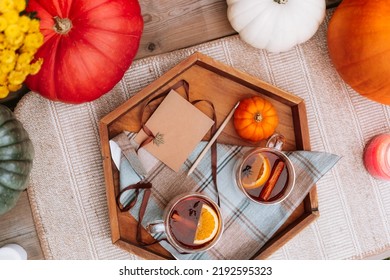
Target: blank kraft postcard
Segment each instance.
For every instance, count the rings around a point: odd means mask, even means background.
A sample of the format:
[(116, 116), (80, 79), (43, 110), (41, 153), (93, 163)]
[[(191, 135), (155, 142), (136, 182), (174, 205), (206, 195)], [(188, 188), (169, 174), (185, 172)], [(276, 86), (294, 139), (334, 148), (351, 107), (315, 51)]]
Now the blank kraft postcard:
[[(177, 173), (186, 159), (206, 134), (214, 123), (214, 121), (175, 91), (171, 90), (144, 125), (151, 130), (156, 139), (143, 147), (145, 149)], [(143, 142), (148, 137), (146, 133), (141, 129), (134, 140), (139, 144)]]

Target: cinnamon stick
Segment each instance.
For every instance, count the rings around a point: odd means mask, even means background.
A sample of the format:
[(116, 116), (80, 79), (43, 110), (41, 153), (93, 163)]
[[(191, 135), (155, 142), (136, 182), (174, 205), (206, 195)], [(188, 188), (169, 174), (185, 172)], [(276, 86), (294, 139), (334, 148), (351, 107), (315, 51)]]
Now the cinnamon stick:
[(282, 172), (285, 165), (285, 163), (283, 161), (279, 160), (277, 160), (274, 165), (273, 169), (271, 173), (270, 179), (267, 181), (265, 185), (261, 191), (260, 195), (260, 199), (264, 200), (265, 201), (269, 200), (269, 199), (274, 188)]

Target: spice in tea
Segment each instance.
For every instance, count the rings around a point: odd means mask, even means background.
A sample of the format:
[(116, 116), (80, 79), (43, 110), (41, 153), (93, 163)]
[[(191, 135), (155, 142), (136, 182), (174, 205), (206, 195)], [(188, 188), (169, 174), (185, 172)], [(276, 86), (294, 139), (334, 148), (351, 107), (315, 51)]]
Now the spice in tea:
[[(250, 197), (258, 201), (271, 201), (279, 198), (284, 193), (285, 189), (288, 184), (289, 178), (287, 166), (283, 159), (277, 155), (271, 152), (261, 152), (262, 156), (268, 160), (271, 170), (267, 179), (263, 184), (255, 186), (257, 188), (244, 188)], [(242, 176), (244, 176), (248, 169), (248, 165), (244, 163), (242, 172)], [(254, 160), (250, 158), (246, 161), (251, 162)]]
[(170, 232), (177, 242), (186, 247), (193, 249), (202, 247), (212, 241), (217, 234), (219, 227), (219, 219), (215, 209), (212, 205), (203, 199), (198, 197), (187, 197), (178, 203), (173, 209), (169, 221)]

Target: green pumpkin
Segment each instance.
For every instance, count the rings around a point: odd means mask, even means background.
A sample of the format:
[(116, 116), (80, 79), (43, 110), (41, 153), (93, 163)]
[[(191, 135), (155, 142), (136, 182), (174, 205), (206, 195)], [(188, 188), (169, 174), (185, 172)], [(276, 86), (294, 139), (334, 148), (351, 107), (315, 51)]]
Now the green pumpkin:
[(29, 176), (32, 166), (34, 151), (32, 143), (27, 132), (23, 127), (23, 126), (15, 117), (11, 110), (0, 104), (0, 216), (14, 207), (22, 191), (26, 189), (27, 187)]

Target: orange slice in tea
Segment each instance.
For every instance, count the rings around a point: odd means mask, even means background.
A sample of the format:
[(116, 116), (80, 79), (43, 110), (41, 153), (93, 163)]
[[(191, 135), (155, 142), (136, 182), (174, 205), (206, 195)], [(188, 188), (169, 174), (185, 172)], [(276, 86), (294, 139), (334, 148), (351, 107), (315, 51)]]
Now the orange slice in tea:
[(263, 155), (258, 153), (247, 160), (246, 164), (243, 165), (242, 176), (242, 184), (244, 188), (249, 189), (253, 189), (258, 187), (262, 185), (269, 179), (271, 171), (271, 167), (268, 158)]
[(205, 204), (203, 204), (197, 227), (197, 229), (195, 235), (194, 244), (199, 245), (200, 245), (204, 244), (213, 239), (216, 235), (218, 231), (219, 225), (219, 221), (218, 216), (214, 209), (212, 209), (209, 205)]

